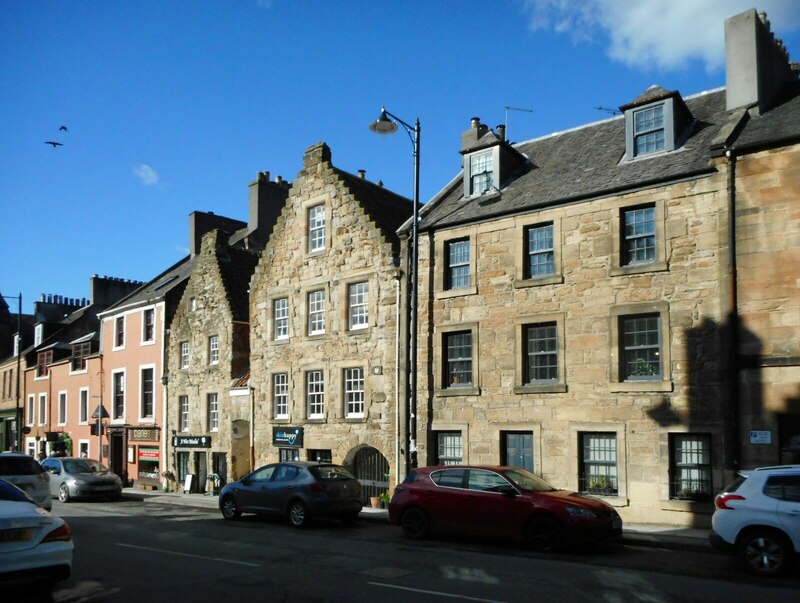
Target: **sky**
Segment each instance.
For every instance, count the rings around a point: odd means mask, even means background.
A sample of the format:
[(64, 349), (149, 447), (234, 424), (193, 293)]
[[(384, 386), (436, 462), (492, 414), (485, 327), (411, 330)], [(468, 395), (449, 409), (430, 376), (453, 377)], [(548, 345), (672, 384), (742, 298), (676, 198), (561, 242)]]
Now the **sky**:
[[(333, 165), (351, 173), (366, 169), (366, 177), (410, 198), (413, 191), (413, 145), (401, 129), (392, 136), (378, 136), (367, 129), (383, 106), (409, 124), (420, 119), (420, 198), (425, 203), (460, 171), (460, 136), (475, 116), (491, 127), (505, 123), (510, 141), (524, 141), (611, 117), (609, 111), (634, 99), (653, 83), (686, 96), (724, 86), (724, 20), (752, 7), (765, 12), (795, 62), (800, 60), (800, 0), (629, 0), (362, 0), (138, 0), (134, 1), (0, 0), (0, 295), (23, 298), (23, 313), (31, 313), (43, 293), (88, 299), (92, 274), (147, 282), (189, 253), (189, 213), (207, 211), (244, 221), (248, 219), (248, 186), (260, 170), (293, 182), (301, 168), (305, 149), (323, 140), (331, 148)], [(13, 312), (17, 301), (6, 299)]]

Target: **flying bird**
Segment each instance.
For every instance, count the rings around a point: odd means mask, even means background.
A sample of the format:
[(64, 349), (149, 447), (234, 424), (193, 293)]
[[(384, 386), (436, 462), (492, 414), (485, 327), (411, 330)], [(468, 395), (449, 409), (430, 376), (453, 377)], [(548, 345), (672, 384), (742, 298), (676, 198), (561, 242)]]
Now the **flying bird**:
[(51, 141), (45, 141), (45, 144), (49, 144), (53, 146), (53, 148), (55, 148), (59, 146), (63, 146), (63, 144), (59, 142)]
[(64, 131), (64, 132), (68, 131), (68, 129), (67, 127), (62, 125), (59, 129), (60, 131)]

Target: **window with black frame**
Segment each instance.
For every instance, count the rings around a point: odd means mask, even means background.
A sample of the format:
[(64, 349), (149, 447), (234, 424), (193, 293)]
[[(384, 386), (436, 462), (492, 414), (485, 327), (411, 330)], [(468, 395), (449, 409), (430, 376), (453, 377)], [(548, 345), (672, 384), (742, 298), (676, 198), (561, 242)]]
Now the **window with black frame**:
[(711, 436), (707, 434), (688, 433), (690, 434), (670, 434), (670, 498), (680, 500), (694, 500), (698, 501), (711, 500), (713, 493), (711, 459)]
[(610, 496), (616, 496), (618, 492), (617, 447), (617, 438), (616, 433), (604, 432), (585, 432), (580, 434), (580, 447), (579, 488), (582, 493)]

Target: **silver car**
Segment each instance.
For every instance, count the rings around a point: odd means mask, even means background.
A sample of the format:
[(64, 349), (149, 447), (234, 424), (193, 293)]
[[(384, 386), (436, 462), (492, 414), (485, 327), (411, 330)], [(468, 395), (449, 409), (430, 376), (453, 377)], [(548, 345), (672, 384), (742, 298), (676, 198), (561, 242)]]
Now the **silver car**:
[(104, 497), (115, 499), (121, 497), (122, 487), (122, 482), (120, 478), (96, 460), (86, 458), (64, 457), (59, 458), (55, 457), (42, 460), (42, 466), (50, 476), (50, 494), (57, 497), (62, 502), (68, 502), (74, 498)]
[(0, 454), (0, 478), (5, 480), (23, 490), (41, 506), (48, 510), (52, 509), (52, 502), (49, 484), (49, 475), (33, 457), (22, 453), (5, 452)]

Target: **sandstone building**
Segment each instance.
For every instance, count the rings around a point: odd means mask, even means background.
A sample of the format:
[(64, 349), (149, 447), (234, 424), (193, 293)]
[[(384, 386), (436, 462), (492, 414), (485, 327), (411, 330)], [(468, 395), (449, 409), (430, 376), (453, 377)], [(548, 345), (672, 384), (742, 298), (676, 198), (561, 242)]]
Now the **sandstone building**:
[(395, 232), (412, 213), (412, 202), (366, 180), (336, 168), (331, 162), (331, 150), (321, 142), (305, 151), (302, 170), (290, 187), (289, 196), (253, 276), (250, 289), (250, 341), (255, 465), (286, 459), (331, 461), (349, 466), (365, 485), (367, 494), (388, 488), (399, 457), (397, 428), (399, 272), (400, 241)]
[(427, 370), (418, 378), (420, 465), (459, 462), (525, 466), (560, 487), (605, 497), (629, 521), (685, 525), (709, 521), (712, 496), (728, 482), (735, 468), (797, 460), (800, 435), (800, 274), (800, 89), (797, 73), (763, 17), (751, 10), (726, 22), (728, 87), (688, 97), (656, 86), (620, 107), (621, 116), (522, 143), (510, 144), (502, 126), (493, 131), (475, 118), (461, 140), (463, 171), (422, 209), (420, 227), (419, 360)]

